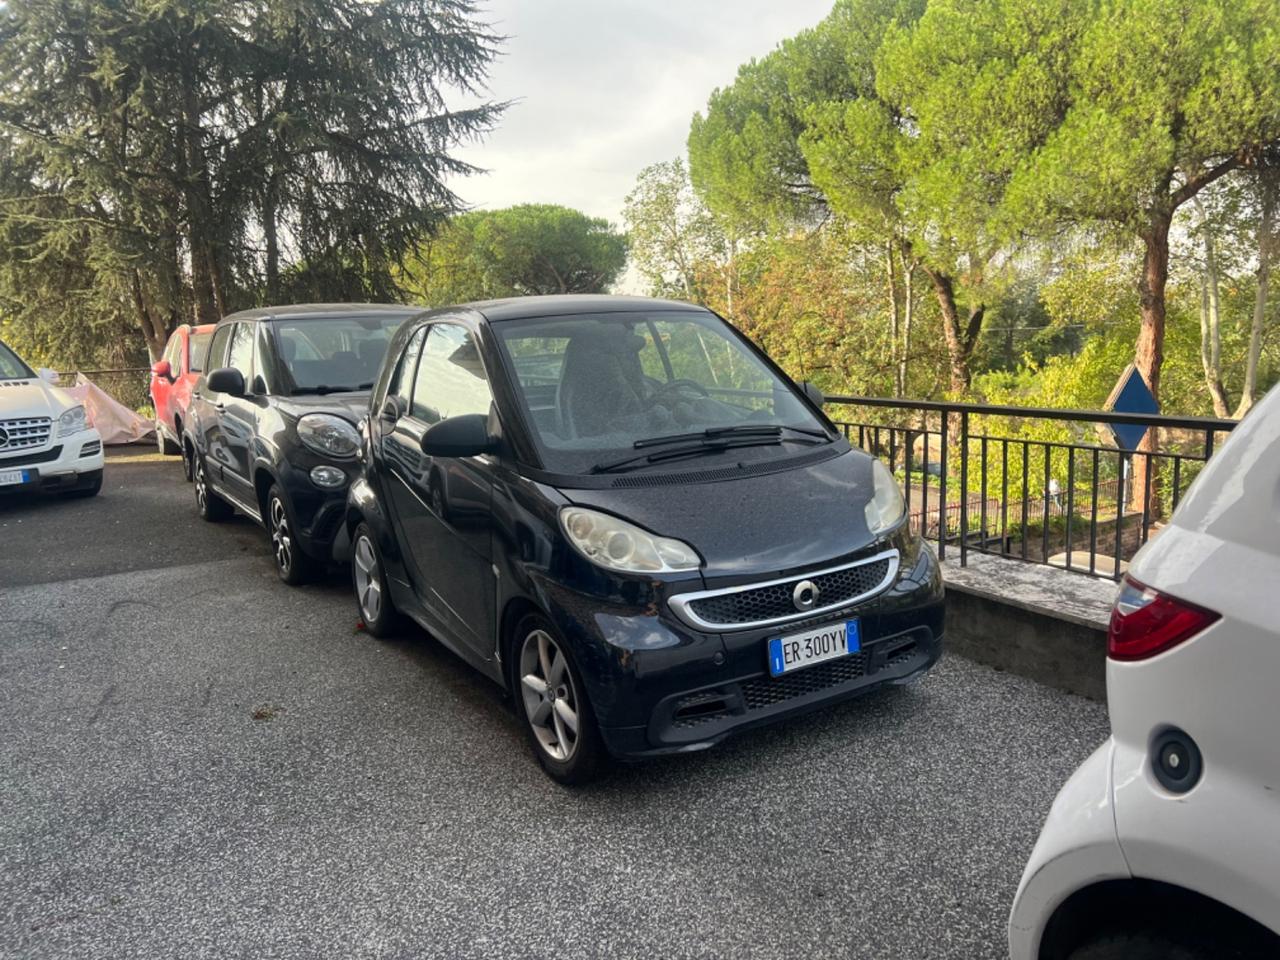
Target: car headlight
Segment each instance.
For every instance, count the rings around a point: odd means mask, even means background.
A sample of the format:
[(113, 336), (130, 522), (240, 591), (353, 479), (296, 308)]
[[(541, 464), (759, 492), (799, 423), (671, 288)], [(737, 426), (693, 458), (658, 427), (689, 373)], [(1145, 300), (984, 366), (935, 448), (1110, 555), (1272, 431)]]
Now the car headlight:
[(66, 437), (89, 429), (86, 411), (83, 405), (77, 405), (64, 412), (58, 419), (58, 437)]
[(297, 434), (303, 444), (315, 452), (327, 456), (340, 459), (348, 459), (354, 457), (360, 446), (360, 435), (353, 424), (339, 416), (322, 413), (311, 413), (301, 417), (297, 424)]
[(577, 507), (567, 507), (560, 512), (561, 524), (571, 544), (591, 562), (611, 570), (639, 573), (694, 571), (701, 565), (701, 559), (689, 545), (675, 539), (655, 536), (636, 526), (611, 515)]
[(902, 493), (895, 478), (883, 462), (877, 459), (872, 462), (873, 495), (864, 508), (867, 527), (873, 535), (879, 535), (894, 527), (901, 519), (905, 511), (905, 504)]

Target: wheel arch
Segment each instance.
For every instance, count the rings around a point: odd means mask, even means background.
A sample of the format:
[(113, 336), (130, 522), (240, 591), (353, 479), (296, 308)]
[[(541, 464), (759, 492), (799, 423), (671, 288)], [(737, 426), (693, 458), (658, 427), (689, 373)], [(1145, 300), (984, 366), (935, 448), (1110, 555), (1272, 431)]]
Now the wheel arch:
[(514, 692), (512, 671), (515, 660), (515, 647), (519, 639), (516, 634), (516, 625), (528, 614), (538, 614), (550, 619), (545, 611), (533, 600), (524, 594), (519, 594), (507, 600), (497, 621), (497, 648), (501, 657), (502, 667), (501, 673), (502, 685), (510, 692)]
[(1170, 916), (1201, 929), (1212, 929), (1224, 944), (1238, 944), (1277, 952), (1256, 954), (1280, 956), (1280, 936), (1246, 915), (1211, 897), (1174, 884), (1141, 878), (1104, 880), (1074, 892), (1056, 908), (1045, 927), (1038, 954), (1038, 960), (1068, 960), (1071, 953), (1101, 931), (1111, 927), (1142, 928), (1166, 925)]
[[(254, 466), (253, 485), (259, 514), (265, 524), (268, 512), (267, 507), (268, 496), (272, 486), (280, 483), (277, 476), (265, 462), (260, 461)], [(289, 524), (292, 526), (292, 519)]]

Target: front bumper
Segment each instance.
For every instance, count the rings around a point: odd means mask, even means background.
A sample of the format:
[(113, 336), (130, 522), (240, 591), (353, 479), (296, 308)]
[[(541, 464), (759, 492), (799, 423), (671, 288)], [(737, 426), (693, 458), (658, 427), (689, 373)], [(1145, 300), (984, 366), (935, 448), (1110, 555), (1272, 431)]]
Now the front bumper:
[[(889, 684), (907, 682), (927, 671), (940, 657), (943, 631), (943, 590), (937, 560), (923, 545), (904, 560), (891, 586), (866, 602), (786, 625), (712, 634), (697, 632), (662, 608), (659, 612), (607, 609), (595, 604), (590, 619), (582, 615), (585, 599), (577, 595), (553, 596), (553, 619), (574, 645), (604, 742), (613, 756), (628, 759), (705, 749), (730, 735), (843, 700)], [(773, 678), (767, 668), (768, 639), (855, 617), (860, 620), (861, 652), (821, 663)]]
[(94, 428), (66, 437), (58, 438), (42, 450), (26, 450), (7, 456), (0, 452), (0, 472), (21, 471), (25, 479), (21, 483), (0, 485), (0, 494), (67, 491), (91, 484), (104, 468), (105, 459), (100, 434)]
[[(323, 459), (308, 453), (299, 457), (299, 463), (286, 462), (281, 469), (279, 479), (288, 496), (293, 511), (298, 541), (306, 554), (322, 562), (346, 562), (350, 556), (350, 543), (345, 523), (347, 497), (350, 484), (358, 473), (353, 462), (340, 462)], [(332, 466), (342, 470), (347, 476), (347, 482), (335, 489), (320, 488), (311, 480), (310, 469), (321, 465)]]

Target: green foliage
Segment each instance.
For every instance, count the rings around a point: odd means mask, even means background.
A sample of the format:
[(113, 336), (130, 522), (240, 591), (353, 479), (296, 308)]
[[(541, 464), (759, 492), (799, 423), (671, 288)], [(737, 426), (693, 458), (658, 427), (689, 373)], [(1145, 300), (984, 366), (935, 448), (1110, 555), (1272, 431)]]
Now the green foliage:
[[(1249, 152), (1280, 137), (1280, 31), (1275, 30), (1275, 5), (1269, 0), (1119, 0), (1098, 6), (1090, 18), (1075, 18), (1085, 25), (1070, 57), (1045, 65), (1059, 93), (1051, 129), (1034, 131), (1019, 154), (1000, 166), (1011, 173), (1010, 219), (1025, 224), (1048, 215), (1115, 220), (1143, 230), (1151, 209), (1171, 202), (1170, 191), (1206, 180), (1216, 165), (1245, 162)], [(1009, 133), (1012, 124), (996, 122), (987, 126), (988, 137)], [(1020, 50), (1030, 57), (1029, 43)]]
[(604, 293), (617, 279), (626, 263), (627, 240), (606, 221), (559, 205), (527, 204), (494, 211), (474, 211), (458, 216), (420, 250), (418, 255), (406, 265), (404, 285), (419, 302), (435, 306), (511, 296), (569, 293)]
[[(0, 311), (34, 343), (53, 344), (66, 361), (151, 349), (154, 356), (175, 324), (281, 296), (291, 267), (290, 294), (317, 299), (347, 293), (352, 268), (362, 272), (360, 287), (383, 300), (394, 296), (393, 268), (406, 251), (436, 228), (459, 205), (444, 179), (470, 170), (448, 151), (490, 128), (501, 108), (490, 103), (457, 111), (445, 107), (445, 89), (477, 90), (499, 41), (477, 22), (471, 0), (294, 0), (286, 5), (258, 0), (100, 0), (72, 5), (13, 0), (0, 6)], [(142, 335), (118, 348), (116, 335), (127, 326)]]
[(726, 256), (727, 241), (715, 218), (694, 193), (682, 157), (671, 161), (654, 164), (640, 171), (634, 189), (626, 197), (623, 215), (627, 228), (632, 262), (656, 294), (694, 299), (697, 295), (697, 264)]

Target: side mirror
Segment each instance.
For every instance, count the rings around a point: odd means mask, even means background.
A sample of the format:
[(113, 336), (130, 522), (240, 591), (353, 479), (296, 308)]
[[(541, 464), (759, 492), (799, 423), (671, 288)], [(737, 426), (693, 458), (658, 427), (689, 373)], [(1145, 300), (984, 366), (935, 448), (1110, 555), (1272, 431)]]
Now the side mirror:
[(37, 371), (39, 378), (51, 384), (57, 384), (60, 380), (60, 376), (54, 369), (43, 367)]
[(174, 379), (170, 363), (167, 359), (161, 359), (152, 365), (151, 370), (152, 374), (157, 378), (163, 378), (171, 381)]
[(389, 424), (393, 424), (397, 422), (404, 416), (406, 412), (402, 398), (393, 395), (387, 397), (381, 409), (379, 416), (382, 421)]
[(812, 403), (821, 409), (825, 402), (825, 397), (822, 391), (811, 382), (806, 380), (802, 382), (801, 386), (805, 394)]
[(497, 447), (488, 430), (488, 417), (481, 414), (468, 414), (445, 419), (429, 427), (422, 437), (421, 448), (424, 454), (435, 457), (469, 457), (491, 452)]
[(239, 370), (229, 367), (223, 367), (209, 373), (206, 380), (206, 387), (210, 392), (230, 395), (237, 398), (245, 396), (246, 387), (243, 375)]

